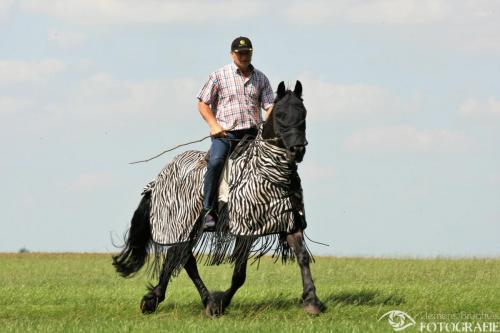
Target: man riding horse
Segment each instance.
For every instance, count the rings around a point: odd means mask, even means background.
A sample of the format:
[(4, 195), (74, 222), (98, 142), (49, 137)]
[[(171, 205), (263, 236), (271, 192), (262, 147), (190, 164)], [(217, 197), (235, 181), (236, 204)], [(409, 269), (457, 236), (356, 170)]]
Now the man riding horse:
[[(297, 171), (297, 164), (303, 160), (306, 144), (306, 109), (303, 103), (301, 82), (297, 81), (293, 91), (286, 88), (283, 81), (279, 85), (274, 98), (268, 79), (251, 65), (252, 45), (248, 38), (240, 37), (232, 42), (231, 53), (234, 62), (213, 73), (198, 95), (200, 112), (208, 124), (213, 138), (210, 159), (207, 167), (206, 152), (191, 150), (179, 154), (163, 168), (154, 180), (148, 183), (142, 192), (142, 199), (133, 215), (123, 248), (119, 254), (113, 256), (113, 265), (123, 277), (133, 276), (151, 257), (150, 268), (159, 281), (156, 285), (151, 284), (139, 305), (143, 313), (153, 313), (165, 298), (169, 280), (184, 268), (198, 290), (206, 314), (211, 317), (222, 315), (245, 280), (247, 263), (250, 258), (257, 260), (271, 251), (276, 259), (280, 257), (284, 263), (296, 258), (301, 272), (303, 288), (301, 303), (307, 313), (318, 314), (324, 310), (324, 306), (317, 296), (309, 265), (311, 258), (303, 233), (307, 226), (300, 178)], [(232, 263), (234, 267), (230, 287), (223, 292), (210, 292), (198, 273), (197, 258), (206, 257), (209, 265)], [(223, 196), (216, 198), (217, 187), (224, 162), (231, 149), (231, 143), (242, 138), (246, 134), (257, 135), (246, 148), (231, 158), (225, 179), (229, 191)], [(261, 122), (261, 107), (267, 111), (265, 122)], [(217, 224), (215, 210), (220, 214)]]
[(210, 231), (215, 229), (217, 218), (215, 201), (220, 177), (227, 157), (235, 146), (231, 141), (242, 139), (246, 134), (254, 137), (257, 133), (256, 125), (262, 121), (261, 108), (266, 109), (266, 119), (272, 110), (274, 98), (274, 94), (268, 79), (265, 75), (251, 64), (253, 49), (251, 41), (245, 37), (237, 37), (231, 44), (231, 55), (233, 62), (217, 70), (210, 75), (208, 80), (197, 95), (199, 112), (209, 126), (212, 139), (207, 170), (204, 177), (203, 196), (203, 210), (202, 214), (204, 230)]

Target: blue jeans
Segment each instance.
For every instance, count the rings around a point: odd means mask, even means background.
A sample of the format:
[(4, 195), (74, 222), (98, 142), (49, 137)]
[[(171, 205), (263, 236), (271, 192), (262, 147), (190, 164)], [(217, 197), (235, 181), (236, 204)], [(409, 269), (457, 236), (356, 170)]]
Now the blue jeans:
[(226, 160), (234, 148), (239, 142), (230, 140), (238, 140), (249, 134), (255, 137), (257, 132), (258, 131), (254, 128), (247, 129), (227, 132), (227, 136), (223, 138), (212, 138), (212, 140), (209, 159), (206, 172), (204, 178), (204, 186), (203, 191), (204, 195), (203, 204), (204, 209), (212, 209), (214, 206), (219, 184), (221, 174)]

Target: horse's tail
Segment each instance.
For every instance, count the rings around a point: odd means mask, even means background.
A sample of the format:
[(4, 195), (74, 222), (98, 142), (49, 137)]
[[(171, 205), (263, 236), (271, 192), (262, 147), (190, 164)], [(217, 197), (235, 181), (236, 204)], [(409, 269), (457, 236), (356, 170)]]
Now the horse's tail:
[(151, 206), (151, 192), (149, 191), (144, 194), (142, 199), (132, 218), (130, 229), (128, 230), (124, 247), (118, 255), (113, 256), (113, 265), (118, 273), (124, 277), (130, 276), (134, 273), (138, 272), (145, 263), (148, 256), (148, 250), (151, 244), (151, 229), (149, 221)]

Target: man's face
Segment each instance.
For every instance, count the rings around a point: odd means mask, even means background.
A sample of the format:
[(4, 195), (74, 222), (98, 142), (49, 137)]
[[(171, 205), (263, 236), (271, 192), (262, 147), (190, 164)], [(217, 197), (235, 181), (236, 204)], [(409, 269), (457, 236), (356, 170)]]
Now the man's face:
[(249, 65), (251, 64), (252, 56), (252, 51), (240, 51), (238, 52), (231, 52), (231, 55), (235, 64), (242, 70), (244, 70), (248, 69)]

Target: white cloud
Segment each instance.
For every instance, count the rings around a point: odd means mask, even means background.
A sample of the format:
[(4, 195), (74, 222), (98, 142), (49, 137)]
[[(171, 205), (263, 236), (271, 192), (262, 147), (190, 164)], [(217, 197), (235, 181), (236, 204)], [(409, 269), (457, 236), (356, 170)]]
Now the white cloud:
[(48, 59), (50, 60), (32, 61), (33, 62), (14, 60), (0, 60), (0, 85), (7, 85), (19, 83), (45, 83), (52, 77), (66, 68), (66, 65), (62, 62), (58, 60)]
[(24, 10), (41, 13), (74, 23), (89, 25), (138, 24), (160, 24), (180, 22), (212, 22), (222, 18), (235, 21), (257, 15), (263, 12), (266, 3), (262, 1), (256, 1), (250, 2), (241, 0), (233, 1), (228, 0), (208, 1), (193, 0), (171, 1), (145, 0), (141, 1), (129, 0), (54, 0), (50, 1), (26, 0), (21, 4)]
[(82, 34), (74, 32), (67, 31), (63, 31), (54, 28), (50, 28), (48, 32), (48, 40), (49, 44), (53, 45), (60, 48), (66, 49), (75, 48), (80, 46), (86, 41), (86, 36)]
[(386, 0), (356, 1), (340, 0), (334, 1), (319, 0), (313, 1), (296, 2), (286, 9), (288, 19), (295, 22), (310, 23), (326, 23), (345, 22), (365, 24), (381, 23), (395, 25), (418, 25), (434, 23), (477, 23), (481, 21), (493, 21), (497, 16), (500, 5), (496, 0), (479, 0), (475, 1), (465, 0)]
[(14, 0), (1, 0), (0, 3), (0, 23), (8, 19)]
[[(136, 81), (117, 78), (107, 73), (95, 73), (83, 79), (66, 81), (62, 86), (60, 82), (49, 82), (44, 85), (28, 87), (24, 84), (14, 87), (6, 92), (0, 93), (0, 114), (3, 119), (9, 119), (17, 122), (29, 120), (22, 130), (27, 130), (32, 127), (34, 131), (45, 131), (57, 128), (67, 128), (72, 127), (79, 131), (92, 131), (105, 128), (117, 130), (133, 124), (142, 128), (147, 128), (163, 122), (173, 121), (181, 126), (189, 125), (195, 120), (202, 124), (196, 108), (196, 93), (200, 87), (199, 80), (184, 78)], [(87, 65), (83, 70), (71, 65), (69, 69), (77, 69), (81, 75), (88, 71)], [(26, 119), (17, 117), (20, 112), (26, 115)]]
[(412, 112), (418, 109), (420, 96), (417, 93), (406, 101), (402, 101), (401, 98), (395, 95), (389, 90), (379, 86), (367, 84), (340, 84), (323, 81), (313, 78), (307, 74), (301, 77), (301, 81), (304, 87), (304, 98), (306, 106), (309, 111), (308, 116), (310, 120), (319, 119), (323, 120), (327, 117), (355, 117), (373, 115), (403, 113)]
[(5, 115), (9, 115), (28, 109), (28, 108), (33, 106), (33, 103), (27, 100), (22, 100), (18, 98), (14, 98), (9, 96), (0, 96), (0, 116)]
[(409, 125), (397, 125), (385, 127), (365, 129), (357, 131), (348, 137), (344, 143), (344, 147), (349, 151), (382, 152), (453, 152), (464, 151), (471, 147), (471, 141), (463, 133), (445, 129), (433, 130), (421, 130)]
[(471, 98), (465, 100), (459, 108), (459, 113), (464, 116), (470, 117), (485, 118), (500, 118), (500, 101), (493, 97), (491, 97), (483, 101)]
[(153, 80), (138, 82), (117, 79), (106, 73), (97, 73), (84, 80), (71, 92), (62, 108), (88, 116), (94, 115), (100, 117), (116, 114), (124, 115), (157, 114), (168, 114), (175, 117), (182, 117), (182, 111), (191, 105), (194, 109), (195, 101), (195, 95), (199, 84), (191, 79), (159, 80)]
[(286, 11), (286, 16), (289, 21), (302, 24), (353, 24), (387, 26), (393, 32), (421, 40), (426, 43), (431, 42), (436, 43), (440, 46), (446, 45), (475, 50), (500, 50), (500, 2), (493, 0), (389, 0), (355, 1), (341, 0), (335, 1), (317, 0), (319, 1), (295, 2)]
[(336, 22), (341, 21), (355, 23), (377, 23), (400, 24), (419, 24), (436, 21), (442, 18), (446, 12), (446, 7), (442, 1), (428, 0), (399, 0), (395, 1), (391, 0), (359, 1), (332, 1), (321, 0), (317, 1), (296, 2), (287, 9), (287, 16), (289, 20), (305, 23), (313, 23)]

